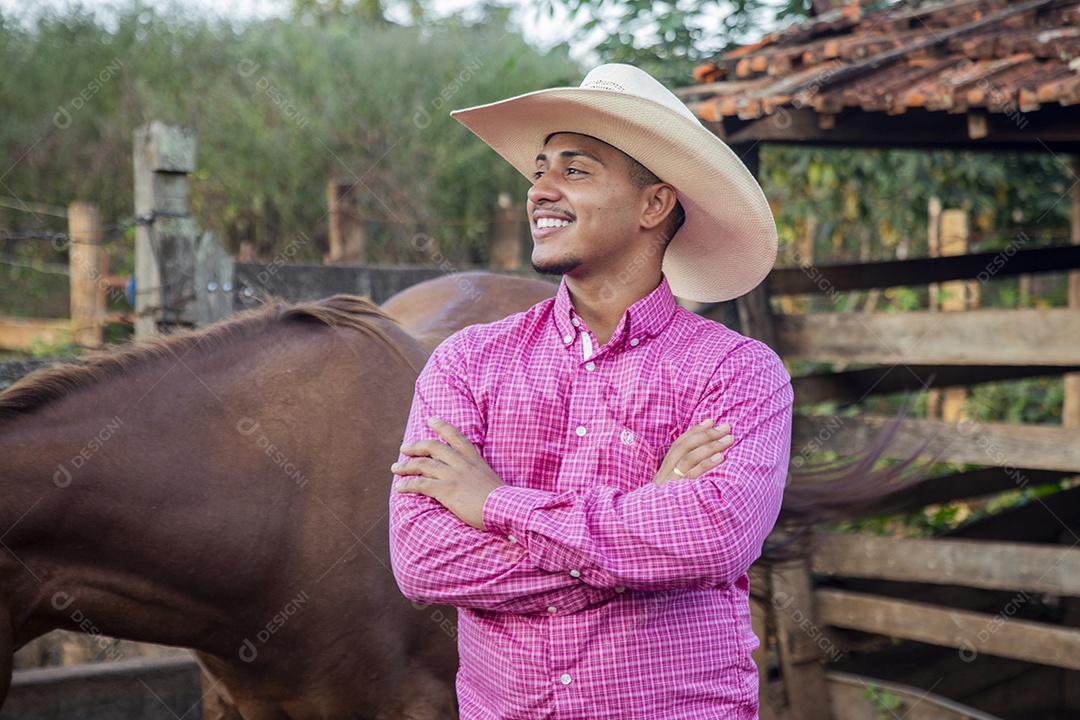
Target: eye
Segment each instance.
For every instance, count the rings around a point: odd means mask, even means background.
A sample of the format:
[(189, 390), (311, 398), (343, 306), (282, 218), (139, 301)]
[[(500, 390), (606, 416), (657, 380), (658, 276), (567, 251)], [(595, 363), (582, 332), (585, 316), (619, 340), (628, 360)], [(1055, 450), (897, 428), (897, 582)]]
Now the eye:
[(582, 170), (578, 168), (571, 167), (567, 169), (567, 174), (572, 174), (570, 173), (579, 174), (587, 174)]
[(533, 176), (535, 180), (539, 179), (544, 175), (544, 171), (539, 170), (535, 172)]

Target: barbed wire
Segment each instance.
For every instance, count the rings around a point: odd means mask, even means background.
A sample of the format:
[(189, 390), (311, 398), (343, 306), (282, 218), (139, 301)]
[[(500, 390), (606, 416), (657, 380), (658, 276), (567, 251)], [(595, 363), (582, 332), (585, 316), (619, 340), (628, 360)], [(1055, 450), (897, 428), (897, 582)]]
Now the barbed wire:
[[(130, 228), (139, 226), (152, 227), (154, 222), (160, 218), (166, 218), (185, 219), (191, 216), (187, 214), (164, 212), (155, 212), (147, 215), (135, 216), (117, 224), (100, 226), (94, 229), (103, 236), (94, 243), (100, 245), (104, 245), (112, 243), (124, 237)], [(0, 227), (0, 240), (40, 240), (50, 242), (56, 250), (65, 249), (72, 241), (69, 232), (21, 231), (16, 231)]]

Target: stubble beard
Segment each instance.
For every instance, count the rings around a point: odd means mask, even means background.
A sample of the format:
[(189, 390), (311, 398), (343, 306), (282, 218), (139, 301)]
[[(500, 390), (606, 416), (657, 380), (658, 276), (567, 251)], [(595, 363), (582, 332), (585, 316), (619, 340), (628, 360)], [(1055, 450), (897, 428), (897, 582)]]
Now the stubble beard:
[(531, 264), (534, 271), (540, 274), (560, 276), (565, 275), (574, 270), (582, 264), (582, 260), (578, 257), (571, 256), (558, 260), (538, 263), (534, 260)]

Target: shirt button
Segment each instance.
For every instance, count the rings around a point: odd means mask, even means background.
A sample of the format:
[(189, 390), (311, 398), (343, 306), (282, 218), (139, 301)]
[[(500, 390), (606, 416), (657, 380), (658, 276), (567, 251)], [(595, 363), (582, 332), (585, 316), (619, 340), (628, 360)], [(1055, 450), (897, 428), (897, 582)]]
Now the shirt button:
[(571, 344), (573, 341), (573, 336), (571, 335), (565, 335), (563, 339), (565, 344)]
[(591, 372), (595, 370), (595, 363), (590, 361), (585, 365), (586, 371)]
[(513, 535), (509, 535), (507, 538), (510, 543), (517, 543), (517, 538)]
[(551, 614), (556, 614), (558, 609), (554, 606), (549, 606), (546, 611), (550, 613)]
[(572, 677), (568, 674), (564, 673), (560, 678), (560, 682), (564, 685), (569, 685), (572, 681)]
[(638, 338), (632, 338), (630, 341), (630, 345), (633, 346), (637, 346), (640, 342)]
[(616, 587), (615, 590), (617, 593), (621, 593), (625, 592), (626, 588), (624, 587)]
[(571, 322), (575, 327), (579, 327), (580, 326), (580, 322), (579, 318), (575, 317), (573, 317)]
[(579, 578), (581, 574), (579, 570), (575, 569), (571, 570), (569, 574), (573, 577), (575, 578)]
[(582, 437), (586, 435), (587, 431), (587, 429), (583, 426), (578, 426), (575, 431), (576, 434), (580, 437)]

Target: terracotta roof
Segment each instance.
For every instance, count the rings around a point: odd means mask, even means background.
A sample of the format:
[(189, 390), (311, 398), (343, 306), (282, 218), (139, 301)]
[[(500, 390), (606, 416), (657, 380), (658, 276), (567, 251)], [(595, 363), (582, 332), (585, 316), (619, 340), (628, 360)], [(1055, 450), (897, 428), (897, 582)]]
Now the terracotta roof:
[(822, 115), (834, 115), (850, 108), (896, 116), (916, 107), (930, 112), (963, 113), (971, 110), (1013, 116), (1053, 104), (1063, 106), (1080, 103), (1080, 0), (968, 0), (919, 6), (901, 0), (886, 10), (865, 13), (858, 5), (847, 6), (770, 35), (754, 45), (739, 48), (694, 71), (699, 85), (679, 92), (701, 119), (720, 123), (726, 118), (751, 120), (781, 112), (780, 108), (811, 109)]

